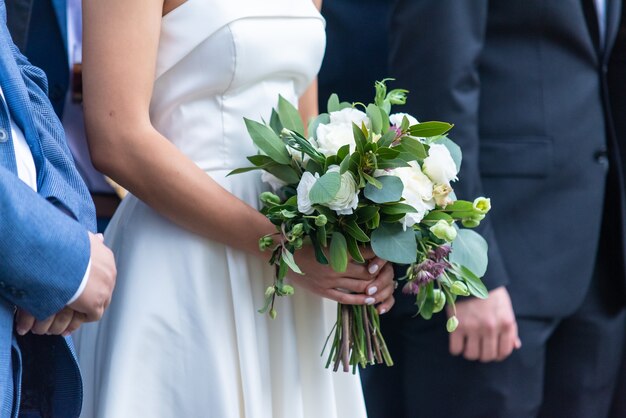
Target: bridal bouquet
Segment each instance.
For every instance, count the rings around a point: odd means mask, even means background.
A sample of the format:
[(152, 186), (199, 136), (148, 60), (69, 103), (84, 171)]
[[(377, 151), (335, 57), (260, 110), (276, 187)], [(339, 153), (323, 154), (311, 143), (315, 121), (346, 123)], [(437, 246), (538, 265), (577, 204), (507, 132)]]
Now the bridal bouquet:
[[(458, 229), (457, 220), (466, 228), (476, 227), (490, 209), (490, 200), (480, 196), (473, 201), (456, 200), (451, 183), (456, 180), (461, 161), (461, 150), (445, 135), (453, 126), (443, 122), (419, 122), (411, 115), (400, 113), (391, 114), (391, 106), (405, 104), (407, 91), (399, 89), (388, 91), (385, 80), (375, 83), (376, 93), (374, 104), (341, 103), (334, 93), (328, 101), (328, 111), (310, 122), (306, 132), (298, 111), (281, 96), (268, 124), (245, 119), (249, 134), (261, 153), (247, 157), (253, 166), (234, 170), (233, 174), (259, 169), (263, 171), (262, 177), (275, 191), (261, 193), (262, 212), (276, 227), (276, 233), (260, 238), (260, 249), (271, 250), (270, 263), (275, 266), (275, 282), (266, 291), (266, 304), (260, 311), (276, 317), (275, 297), (293, 294), (294, 289), (284, 281), (289, 269), (302, 275), (293, 254), (307, 243), (313, 245), (318, 263), (329, 264), (337, 272), (345, 271), (349, 258), (363, 264), (362, 248), (369, 245), (376, 255), (391, 262), (408, 265), (403, 292), (415, 296), (418, 313), (428, 319), (448, 304), (453, 311), (456, 296), (487, 297), (487, 291), (480, 279), (487, 267), (487, 245), (480, 235), (468, 229)], [(378, 314), (374, 306), (351, 306), (338, 304), (336, 323), (327, 342), (331, 341), (327, 367), (332, 364), (335, 372), (342, 363), (344, 371), (376, 363), (393, 364), (381, 332)], [(448, 332), (456, 330), (459, 320), (452, 314), (447, 323)]]

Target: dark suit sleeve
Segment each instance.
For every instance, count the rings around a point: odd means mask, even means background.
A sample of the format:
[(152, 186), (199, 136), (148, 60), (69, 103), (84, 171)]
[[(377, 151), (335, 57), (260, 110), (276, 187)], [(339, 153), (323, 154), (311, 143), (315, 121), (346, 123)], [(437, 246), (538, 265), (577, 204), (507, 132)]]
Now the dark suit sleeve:
[[(458, 198), (469, 200), (484, 195), (479, 170), (479, 134), (478, 130), (480, 93), (479, 60), (485, 37), (488, 0), (459, 1), (455, 0), (395, 0), (390, 22), (390, 69), (392, 76), (396, 78), (395, 86), (406, 88), (410, 91), (406, 111), (421, 120), (441, 120), (455, 124), (450, 136), (463, 150), (463, 160), (458, 183), (452, 183)], [(489, 243), (489, 268), (483, 280), (489, 289), (508, 284), (508, 277), (488, 215), (479, 230)]]

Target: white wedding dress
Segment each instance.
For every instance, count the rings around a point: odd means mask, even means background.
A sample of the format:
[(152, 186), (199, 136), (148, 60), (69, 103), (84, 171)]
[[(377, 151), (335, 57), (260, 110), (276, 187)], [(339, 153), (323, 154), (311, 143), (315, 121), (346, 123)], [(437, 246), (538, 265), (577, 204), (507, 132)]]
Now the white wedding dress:
[[(130, 418), (240, 418), (358, 418), (366, 415), (358, 376), (327, 371), (320, 353), (335, 318), (335, 304), (299, 289), (293, 297), (278, 299), (278, 316), (274, 321), (256, 311), (263, 305), (265, 287), (272, 282), (272, 271), (265, 261), (183, 230), (164, 218), (131, 194), (123, 201), (106, 232), (106, 241), (115, 253), (119, 274), (112, 303), (101, 322), (84, 326), (75, 337), (85, 384), (83, 417)], [(319, 69), (324, 49), (324, 23), (310, 0), (189, 0), (163, 18), (151, 114), (154, 126), (219, 184), (249, 204), (258, 207), (258, 194), (266, 188), (257, 172), (226, 177), (231, 170), (249, 165), (245, 157), (258, 153), (246, 132), (243, 117), (268, 120), (279, 94), (295, 103)]]

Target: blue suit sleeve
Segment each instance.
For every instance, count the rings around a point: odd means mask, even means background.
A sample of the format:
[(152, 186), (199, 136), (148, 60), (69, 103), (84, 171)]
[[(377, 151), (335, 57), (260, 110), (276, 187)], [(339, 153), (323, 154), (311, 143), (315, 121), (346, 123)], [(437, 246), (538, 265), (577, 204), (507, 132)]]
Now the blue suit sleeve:
[[(463, 161), (459, 176), (460, 182), (452, 184), (458, 197), (469, 200), (484, 194), (479, 169), (479, 114), (480, 92), (479, 59), (484, 43), (487, 22), (488, 0), (457, 1), (453, 0), (396, 0), (392, 10), (390, 32), (390, 69), (398, 87), (407, 88), (411, 93), (405, 110), (421, 120), (441, 120), (455, 124), (450, 136), (463, 150)], [(491, 222), (488, 215), (478, 231), (484, 236), (489, 245), (489, 267), (484, 279), (485, 284), (491, 289), (508, 284), (508, 276)]]

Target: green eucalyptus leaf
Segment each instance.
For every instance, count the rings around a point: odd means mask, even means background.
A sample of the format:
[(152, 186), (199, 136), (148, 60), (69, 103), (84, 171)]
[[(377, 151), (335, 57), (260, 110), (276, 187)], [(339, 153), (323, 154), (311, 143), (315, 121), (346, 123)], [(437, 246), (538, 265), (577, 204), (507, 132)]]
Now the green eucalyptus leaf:
[(410, 126), (409, 131), (410, 135), (418, 137), (432, 137), (436, 136), (443, 135), (449, 131), (453, 127), (450, 123), (435, 121), (428, 122), (423, 122), (416, 125)]
[(477, 276), (482, 277), (486, 271), (488, 263), (488, 245), (484, 238), (474, 231), (466, 229), (460, 229), (455, 240), (452, 243), (452, 250), (449, 257), (449, 261), (465, 267)]
[(287, 150), (285, 145), (283, 142), (270, 127), (255, 121), (245, 118), (244, 118), (247, 129), (255, 145), (268, 156), (278, 163), (288, 165), (291, 161), (291, 157)]
[(382, 176), (375, 178), (381, 183), (381, 188), (377, 188), (373, 184), (369, 183), (364, 187), (364, 196), (375, 203), (381, 203), (396, 202), (401, 199), (404, 186), (400, 178), (395, 176)]
[(355, 213), (359, 222), (359, 223), (363, 223), (367, 222), (375, 217), (378, 212), (379, 208), (376, 206), (367, 205), (357, 209)]
[(329, 98), (327, 104), (327, 110), (330, 114), (330, 112), (335, 112), (341, 110), (340, 102), (337, 94), (333, 93)]
[(347, 244), (346, 239), (342, 233), (338, 232), (333, 232), (330, 245), (330, 264), (334, 271), (339, 272), (345, 272), (347, 268), (348, 259)]
[(413, 229), (411, 228), (404, 229), (399, 223), (383, 223), (371, 233), (371, 245), (375, 254), (381, 258), (395, 263), (404, 264), (409, 264), (416, 261), (417, 251), (417, 245)]
[(304, 128), (303, 124), (302, 119), (297, 109), (287, 100), (283, 96), (279, 95), (278, 112), (279, 117), (281, 122), (284, 127), (290, 130), (297, 132), (302, 135), (304, 134)]
[(407, 213), (414, 213), (418, 211), (414, 207), (404, 203), (395, 203), (388, 205), (383, 205), (380, 207), (380, 211), (385, 214), (390, 215), (404, 215)]
[(309, 198), (312, 204), (322, 204), (331, 201), (335, 196), (339, 190), (341, 181), (339, 172), (328, 172), (320, 177), (312, 187), (309, 193)]
[(327, 113), (323, 113), (318, 116), (310, 121), (308, 127), (308, 136), (313, 138), (317, 140), (317, 128), (318, 128), (320, 124), (326, 125), (330, 123), (330, 117)]

